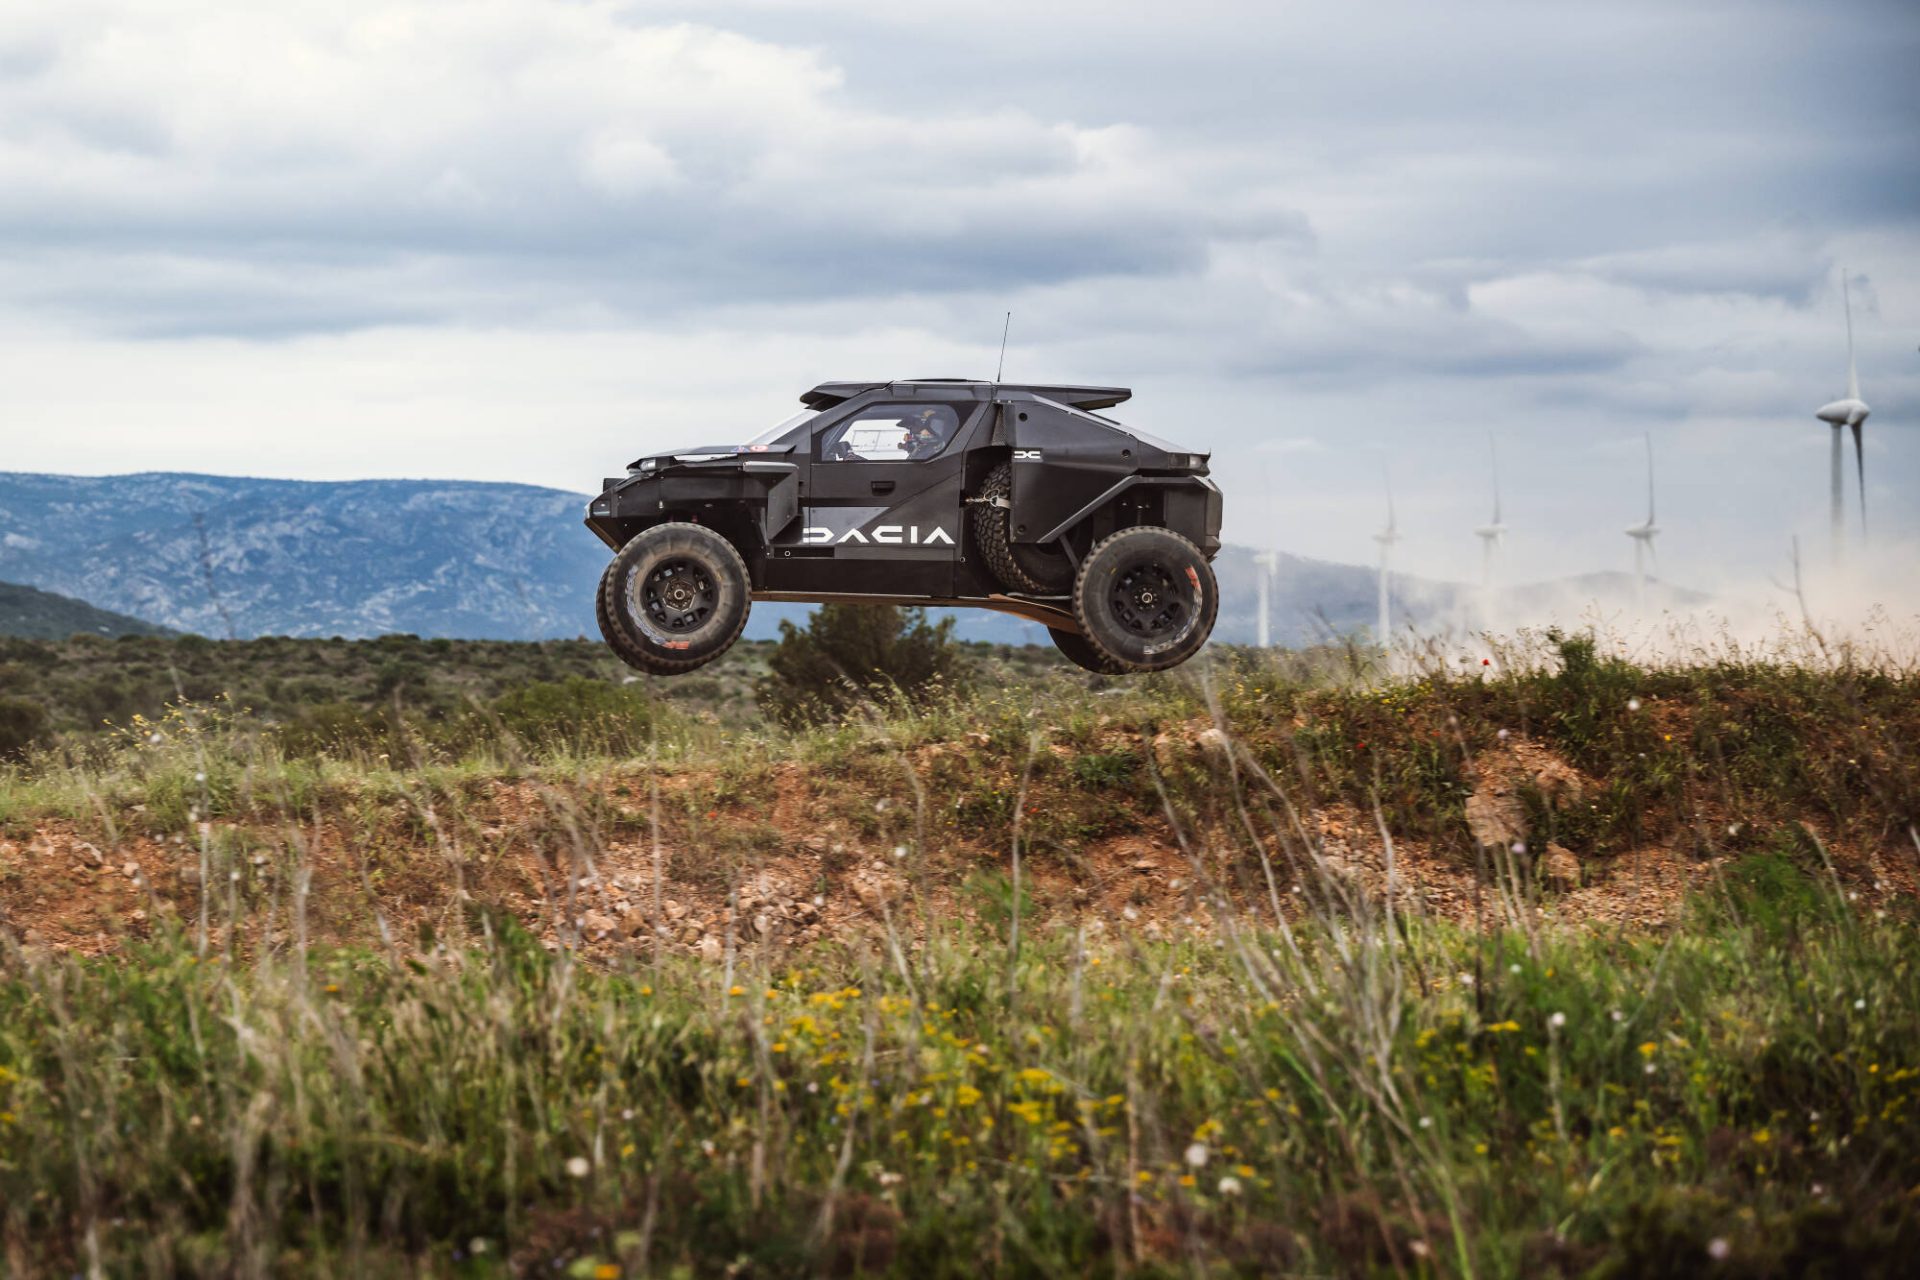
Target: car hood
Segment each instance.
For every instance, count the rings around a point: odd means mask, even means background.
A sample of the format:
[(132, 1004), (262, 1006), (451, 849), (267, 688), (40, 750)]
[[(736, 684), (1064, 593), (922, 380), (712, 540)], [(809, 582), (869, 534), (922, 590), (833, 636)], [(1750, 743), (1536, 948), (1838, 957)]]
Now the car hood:
[(641, 457), (628, 464), (629, 471), (658, 470), (677, 463), (709, 462), (741, 457), (780, 456), (792, 452), (789, 446), (777, 446), (736, 444), (701, 446)]

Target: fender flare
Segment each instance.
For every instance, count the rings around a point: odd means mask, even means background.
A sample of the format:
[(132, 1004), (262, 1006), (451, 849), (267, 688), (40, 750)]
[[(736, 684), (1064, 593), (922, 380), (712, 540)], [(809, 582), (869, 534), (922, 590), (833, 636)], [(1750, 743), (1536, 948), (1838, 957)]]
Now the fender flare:
[(1217, 486), (1204, 476), (1165, 476), (1132, 474), (1125, 476), (1039, 538), (1032, 540), (1043, 545), (1053, 544), (1102, 507), (1130, 489), (1138, 487), (1178, 488), (1193, 487), (1217, 491)]

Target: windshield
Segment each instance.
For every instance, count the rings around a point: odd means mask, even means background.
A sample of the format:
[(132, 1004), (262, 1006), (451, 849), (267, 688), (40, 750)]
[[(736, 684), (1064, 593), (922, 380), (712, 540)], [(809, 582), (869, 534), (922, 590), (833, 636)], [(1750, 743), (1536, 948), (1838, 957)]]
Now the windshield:
[(812, 409), (803, 409), (764, 431), (747, 442), (747, 447), (770, 445), (794, 428), (816, 416), (817, 411)]

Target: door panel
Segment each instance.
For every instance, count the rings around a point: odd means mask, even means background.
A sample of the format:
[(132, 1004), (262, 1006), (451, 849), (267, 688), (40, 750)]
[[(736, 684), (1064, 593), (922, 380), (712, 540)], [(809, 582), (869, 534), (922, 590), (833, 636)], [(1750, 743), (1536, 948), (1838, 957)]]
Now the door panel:
[(963, 532), (961, 493), (968, 422), (958, 414), (943, 451), (914, 461), (901, 457), (828, 461), (819, 456), (822, 439), (853, 437), (876, 452), (901, 434), (885, 415), (897, 408), (902, 416), (925, 405), (882, 406), (859, 409), (854, 430), (842, 432), (846, 420), (823, 428), (815, 443), (797, 525), (783, 532), (769, 559), (768, 588), (785, 590), (856, 591), (883, 594), (950, 596)]

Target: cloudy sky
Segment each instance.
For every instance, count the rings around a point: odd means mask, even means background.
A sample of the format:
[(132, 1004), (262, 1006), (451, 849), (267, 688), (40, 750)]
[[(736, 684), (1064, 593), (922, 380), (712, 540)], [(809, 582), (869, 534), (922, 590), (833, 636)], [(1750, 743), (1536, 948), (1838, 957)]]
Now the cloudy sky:
[(1920, 13), (1911, 3), (1469, 3), (763, 0), (605, 3), (558, 0), (67, 0), (0, 5), (0, 469), (92, 473), (163, 469), (319, 478), (405, 475), (527, 480), (580, 490), (655, 446), (739, 438), (787, 414), (799, 390), (826, 378), (991, 374), (1006, 310), (1012, 309), (1009, 377), (1130, 384), (1129, 420), (1215, 451), (1231, 539), (1339, 559), (1370, 559), (1390, 470), (1411, 570), (1477, 576), (1476, 525), (1489, 515), (1488, 436), (1498, 439), (1516, 578), (1630, 565), (1623, 527), (1644, 514), (1643, 434), (1658, 454), (1662, 570), (1702, 585), (1777, 571), (1795, 530), (1824, 546), (1828, 438), (1810, 411), (1845, 387), (1840, 271), (1849, 270), (1868, 428), (1869, 509), (1880, 546), (1920, 545)]

